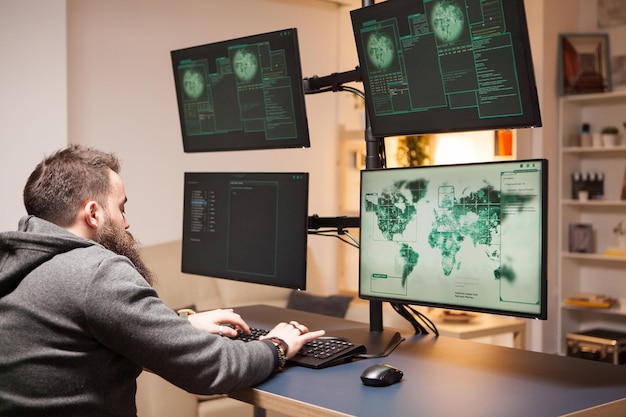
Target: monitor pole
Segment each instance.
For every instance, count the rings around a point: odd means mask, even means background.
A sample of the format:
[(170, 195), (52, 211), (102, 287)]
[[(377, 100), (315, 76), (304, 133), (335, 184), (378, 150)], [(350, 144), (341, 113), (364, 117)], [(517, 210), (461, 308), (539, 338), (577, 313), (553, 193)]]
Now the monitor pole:
[[(379, 300), (369, 300), (369, 320), (370, 328), (366, 339), (361, 341), (366, 347), (367, 351), (364, 357), (381, 357), (389, 355), (402, 341), (403, 339), (400, 333), (394, 330), (385, 330), (383, 324), (383, 302)], [(370, 119), (366, 100), (365, 123), (366, 163), (366, 170), (384, 168), (383, 157), (381, 151), (383, 148), (382, 142), (384, 138), (375, 137), (372, 132)], [(370, 0), (363, 0), (364, 6)], [(356, 335), (353, 335), (350, 340), (356, 339)]]
[[(374, 357), (387, 356), (403, 340), (401, 336), (398, 332), (390, 330), (384, 330), (383, 323), (383, 302), (378, 300), (369, 300), (369, 313), (370, 329), (367, 356)], [(383, 159), (381, 152), (383, 138), (375, 137), (372, 132), (367, 100), (365, 100), (366, 111), (365, 112), (365, 128), (366, 158), (366, 170), (384, 168)], [(366, 7), (374, 4), (374, 0), (362, 0), (362, 7)]]
[[(365, 128), (366, 158), (366, 170), (377, 169), (383, 168), (383, 162), (380, 153), (380, 141), (385, 139), (373, 137), (369, 113), (367, 110), (367, 103), (366, 101), (365, 122)], [(370, 300), (370, 331), (377, 332), (383, 332), (383, 321), (382, 302), (380, 301)]]
[[(399, 332), (392, 330), (384, 330), (383, 323), (383, 302), (378, 300), (369, 300), (369, 331), (364, 331), (360, 329), (343, 329), (341, 334), (356, 344), (362, 344), (366, 346), (367, 352), (360, 357), (381, 357), (389, 355), (403, 340)], [(305, 94), (311, 94), (326, 91), (339, 91), (339, 87), (343, 82), (361, 81), (360, 70), (357, 66), (355, 70), (332, 74), (325, 77), (318, 77), (304, 78), (303, 83)], [(365, 100), (365, 120), (366, 170), (384, 168), (382, 151), (384, 138), (374, 137), (371, 127), (371, 123), (367, 106), (367, 100)], [(309, 228), (315, 229), (321, 226), (337, 226), (337, 222), (342, 226), (355, 226), (355, 218), (345, 218), (329, 219), (319, 218), (312, 216), (309, 220)], [(362, 0), (362, 6), (366, 7), (374, 4), (374, 0)]]

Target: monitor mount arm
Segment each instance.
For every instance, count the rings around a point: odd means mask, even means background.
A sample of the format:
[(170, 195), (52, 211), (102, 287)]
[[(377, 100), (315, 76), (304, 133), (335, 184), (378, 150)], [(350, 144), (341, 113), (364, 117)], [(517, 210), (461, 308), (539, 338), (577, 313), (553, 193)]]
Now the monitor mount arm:
[(309, 230), (317, 230), (321, 228), (326, 228), (337, 229), (337, 232), (341, 234), (343, 231), (343, 229), (350, 228), (360, 228), (360, 218), (358, 217), (338, 216), (340, 217), (320, 217), (316, 214), (308, 217), (308, 226)]
[(303, 88), (305, 94), (313, 94), (331, 91), (336, 92), (342, 90), (342, 85), (351, 82), (358, 82), (362, 81), (361, 76), (360, 69), (357, 65), (353, 70), (337, 73), (330, 74), (330, 75), (321, 77), (315, 76), (303, 79)]

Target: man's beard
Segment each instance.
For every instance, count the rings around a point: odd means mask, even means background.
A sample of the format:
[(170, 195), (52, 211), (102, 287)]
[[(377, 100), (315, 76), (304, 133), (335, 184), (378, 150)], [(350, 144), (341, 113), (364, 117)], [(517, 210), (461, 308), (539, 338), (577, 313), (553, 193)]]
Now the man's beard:
[(138, 243), (130, 233), (115, 226), (110, 219), (106, 219), (104, 226), (96, 235), (95, 241), (117, 254), (127, 257), (134, 265), (137, 270), (151, 286), (154, 284), (154, 277), (152, 272), (147, 266), (141, 257), (139, 252)]

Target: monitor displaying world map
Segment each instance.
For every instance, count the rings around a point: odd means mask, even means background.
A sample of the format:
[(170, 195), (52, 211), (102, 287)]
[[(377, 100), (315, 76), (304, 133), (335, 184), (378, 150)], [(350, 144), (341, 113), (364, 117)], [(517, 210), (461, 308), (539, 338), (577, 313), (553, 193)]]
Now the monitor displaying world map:
[(525, 317), (546, 318), (546, 259), (547, 161), (543, 159), (418, 167), (361, 171), (360, 290), (361, 298)]

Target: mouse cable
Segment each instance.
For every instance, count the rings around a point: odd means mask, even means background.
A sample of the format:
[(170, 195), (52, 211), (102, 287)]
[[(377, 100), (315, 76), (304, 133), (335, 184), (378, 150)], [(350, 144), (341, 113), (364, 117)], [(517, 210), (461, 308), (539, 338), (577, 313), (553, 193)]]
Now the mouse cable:
[(415, 334), (427, 334), (431, 332), (437, 336), (440, 336), (436, 326), (427, 316), (411, 307), (410, 305), (397, 303), (390, 303), (396, 312), (412, 324), (412, 325), (415, 330)]

